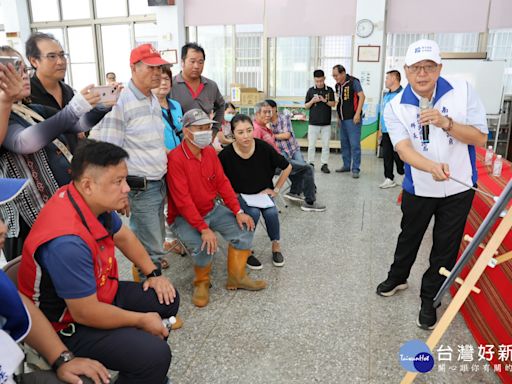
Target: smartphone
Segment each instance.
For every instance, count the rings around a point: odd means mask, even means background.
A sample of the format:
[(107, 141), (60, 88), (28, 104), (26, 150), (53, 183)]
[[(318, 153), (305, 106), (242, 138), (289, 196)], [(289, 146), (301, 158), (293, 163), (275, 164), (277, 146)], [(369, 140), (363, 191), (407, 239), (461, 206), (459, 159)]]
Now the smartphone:
[(107, 85), (105, 86), (97, 86), (92, 88), (90, 92), (95, 92), (99, 94), (100, 96), (100, 103), (112, 101), (116, 101), (118, 96), (117, 91), (117, 86)]
[(19, 57), (15, 56), (0, 56), (0, 63), (6, 66), (7, 66), (8, 63), (11, 63), (15, 68), (18, 71), (21, 65), (21, 60)]

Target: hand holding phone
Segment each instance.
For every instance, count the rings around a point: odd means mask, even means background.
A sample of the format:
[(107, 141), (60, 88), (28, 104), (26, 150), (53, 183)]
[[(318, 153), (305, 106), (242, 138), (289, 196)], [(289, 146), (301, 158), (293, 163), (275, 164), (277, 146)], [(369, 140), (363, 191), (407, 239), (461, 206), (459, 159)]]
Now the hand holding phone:
[(105, 104), (114, 103), (117, 101), (118, 95), (117, 88), (119, 87), (115, 84), (112, 85), (98, 86), (91, 88), (90, 92), (94, 92), (97, 93), (100, 97), (100, 98), (99, 102)]
[(0, 57), (0, 101), (3, 102), (12, 103), (20, 94), (22, 92), (24, 83), (22, 77), (15, 67), (21, 65), (21, 60), (17, 57)]
[(16, 70), (17, 71), (18, 71), (21, 65), (21, 60), (19, 57), (15, 56), (0, 56), (0, 63), (7, 67), (7, 66), (9, 63), (13, 65)]

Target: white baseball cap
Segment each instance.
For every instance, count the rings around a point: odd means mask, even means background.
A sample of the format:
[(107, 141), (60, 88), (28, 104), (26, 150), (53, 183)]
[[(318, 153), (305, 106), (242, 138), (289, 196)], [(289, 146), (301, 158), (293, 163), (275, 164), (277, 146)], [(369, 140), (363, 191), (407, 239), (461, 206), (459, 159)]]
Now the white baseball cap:
[(424, 60), (430, 60), (440, 65), (441, 61), (440, 52), (438, 44), (432, 40), (423, 39), (417, 41), (413, 43), (408, 47), (405, 59), (405, 65), (410, 66)]

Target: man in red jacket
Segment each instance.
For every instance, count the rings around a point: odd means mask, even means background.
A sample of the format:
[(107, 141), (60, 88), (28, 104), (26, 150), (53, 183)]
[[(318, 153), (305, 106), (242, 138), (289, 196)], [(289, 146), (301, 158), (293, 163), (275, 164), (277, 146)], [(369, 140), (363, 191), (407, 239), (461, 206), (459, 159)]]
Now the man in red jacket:
[[(217, 238), (214, 231), (218, 232), (229, 242), (228, 255), (228, 272), (227, 289), (261, 290), (266, 287), (266, 282), (252, 280), (246, 275), (245, 266), (250, 252), (255, 224), (252, 218), (241, 210), (237, 197), (224, 171), (215, 151), (211, 145), (213, 122), (203, 110), (193, 109), (184, 114), (182, 121), (184, 140), (180, 145), (168, 154), (168, 170), (167, 174), (168, 196), (168, 221), (173, 231), (192, 251), (195, 275), (192, 302), (199, 307), (207, 306), (209, 299), (210, 275), (212, 256), (217, 252)], [(223, 199), (223, 205), (215, 198), (219, 196)]]
[[(130, 189), (126, 181), (128, 172), (125, 160), (129, 155), (121, 147), (105, 142), (86, 141), (77, 150), (71, 164), (73, 182), (60, 188), (41, 210), (24, 245), (18, 280), (20, 292), (34, 301), (51, 323), (68, 349), (80, 356), (96, 359), (110, 369), (119, 371), (118, 383), (166, 383), (171, 357), (170, 349), (165, 340), (169, 330), (162, 324), (162, 319), (177, 315), (179, 296), (170, 282), (153, 263), (142, 245), (131, 230), (123, 224), (115, 211), (126, 205)], [(147, 279), (143, 284), (119, 280), (115, 246), (146, 275)], [(63, 355), (61, 363), (65, 363), (71, 356)]]

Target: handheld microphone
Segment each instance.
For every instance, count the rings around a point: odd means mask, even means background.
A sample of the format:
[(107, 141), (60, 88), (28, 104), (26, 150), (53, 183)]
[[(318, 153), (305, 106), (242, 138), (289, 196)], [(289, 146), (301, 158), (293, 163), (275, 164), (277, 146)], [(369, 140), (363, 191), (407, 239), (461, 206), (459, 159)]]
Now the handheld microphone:
[[(429, 143), (429, 124), (425, 124), (421, 126), (421, 142), (424, 143)], [(428, 99), (421, 96), (419, 104), (420, 111), (423, 111), (430, 108), (430, 103)]]

